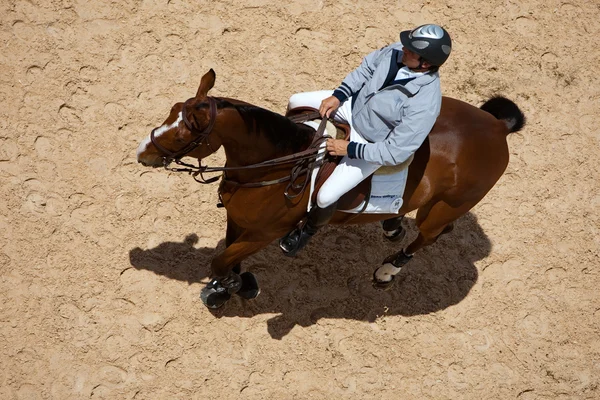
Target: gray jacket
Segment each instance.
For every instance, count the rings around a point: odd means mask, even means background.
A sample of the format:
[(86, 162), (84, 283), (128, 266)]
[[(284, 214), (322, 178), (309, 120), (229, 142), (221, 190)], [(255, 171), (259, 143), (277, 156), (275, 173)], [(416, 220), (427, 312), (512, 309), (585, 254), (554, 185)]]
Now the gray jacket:
[(370, 143), (364, 144), (351, 142), (348, 148), (348, 157), (362, 159), (379, 165), (398, 165), (407, 160), (420, 146), (431, 130), (440, 112), (442, 97), (438, 72), (430, 72), (409, 81), (394, 81), (398, 71), (402, 66), (402, 44), (398, 42), (366, 55), (360, 66), (349, 74), (332, 94), (342, 102), (352, 97), (352, 118), (353, 126), (357, 133)]

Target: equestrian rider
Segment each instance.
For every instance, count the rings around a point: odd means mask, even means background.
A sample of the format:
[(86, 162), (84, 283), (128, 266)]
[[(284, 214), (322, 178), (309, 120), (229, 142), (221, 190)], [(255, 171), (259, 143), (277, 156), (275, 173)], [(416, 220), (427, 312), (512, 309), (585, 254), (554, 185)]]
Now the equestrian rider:
[(334, 156), (343, 156), (339, 164), (321, 188), (317, 196), (317, 204), (309, 211), (306, 224), (293, 230), (280, 240), (280, 246), (286, 255), (293, 256), (304, 247), (319, 228), (327, 224), (334, 213), (338, 199), (383, 165), (397, 165), (403, 163), (420, 147), (432, 128), (440, 112), (442, 99), (438, 69), (449, 57), (451, 50), (451, 39), (446, 30), (438, 25), (428, 24), (400, 33), (400, 41), (373, 52), (365, 57), (359, 67), (350, 73), (336, 90), (299, 93), (290, 97), (289, 108), (307, 106), (319, 109), (321, 116), (327, 116), (351, 126), (350, 141), (328, 138), (326, 146), (328, 153)]

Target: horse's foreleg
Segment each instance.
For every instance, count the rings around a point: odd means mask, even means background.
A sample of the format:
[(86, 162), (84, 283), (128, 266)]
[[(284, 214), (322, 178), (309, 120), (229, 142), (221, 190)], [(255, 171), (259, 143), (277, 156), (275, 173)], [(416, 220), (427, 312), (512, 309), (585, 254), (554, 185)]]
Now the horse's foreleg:
[[(228, 215), (227, 219), (227, 223), (225, 243), (226, 247), (228, 247), (236, 241), (243, 232), (244, 230), (237, 225), (229, 215)], [(242, 273), (241, 272), (241, 263), (238, 263), (232, 267), (232, 271), (238, 274)]]
[(374, 286), (379, 289), (387, 289), (392, 285), (395, 277), (401, 270), (403, 266), (409, 262), (417, 251), (436, 242), (437, 239), (442, 235), (449, 232), (453, 229), (453, 221), (466, 213), (474, 204), (464, 204), (457, 208), (452, 207), (442, 201), (424, 206), (418, 210), (416, 218), (416, 225), (420, 231), (417, 238), (404, 249), (388, 257), (384, 260), (383, 265), (376, 270), (373, 277)]
[(230, 299), (231, 295), (245, 289), (243, 285), (256, 285), (256, 288), (245, 288), (254, 293), (252, 296), (245, 291), (242, 297), (251, 298), (258, 296), (258, 288), (252, 275), (240, 275), (233, 270), (245, 258), (267, 246), (273, 239), (267, 240), (263, 238), (256, 239), (252, 233), (245, 231), (219, 255), (213, 259), (211, 266), (213, 277), (206, 287), (202, 289), (201, 298), (205, 305), (210, 308), (217, 308), (223, 305), (226, 301)]
[[(240, 274), (242, 282), (241, 288), (235, 293), (244, 299), (253, 299), (257, 297), (260, 292), (256, 278), (251, 272), (247, 272), (241, 273), (241, 262), (239, 262), (231, 267), (231, 271), (236, 274)], [(238, 239), (244, 231), (244, 229), (238, 226), (228, 214), (227, 223), (226, 239), (225, 242), (227, 248)]]
[(242, 260), (266, 247), (273, 239), (273, 238), (266, 239), (261, 237), (255, 238), (256, 232), (252, 232), (244, 231), (241, 235), (220, 254), (212, 260), (211, 267), (213, 278), (223, 278), (228, 276), (234, 266), (239, 265)]

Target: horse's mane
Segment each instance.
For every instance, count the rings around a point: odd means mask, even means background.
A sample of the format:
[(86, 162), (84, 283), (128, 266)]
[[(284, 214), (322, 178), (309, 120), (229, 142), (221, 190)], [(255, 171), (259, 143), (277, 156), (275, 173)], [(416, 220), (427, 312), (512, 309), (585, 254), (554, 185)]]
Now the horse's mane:
[(287, 118), (279, 114), (254, 105), (247, 105), (233, 104), (224, 100), (222, 102), (223, 106), (235, 108), (243, 119), (247, 129), (250, 134), (254, 134), (262, 132), (271, 143), (280, 151), (290, 150), (293, 152), (297, 152), (303, 149), (307, 144), (310, 138), (310, 133), (315, 131), (313, 129), (303, 125), (301, 126), (291, 121)]

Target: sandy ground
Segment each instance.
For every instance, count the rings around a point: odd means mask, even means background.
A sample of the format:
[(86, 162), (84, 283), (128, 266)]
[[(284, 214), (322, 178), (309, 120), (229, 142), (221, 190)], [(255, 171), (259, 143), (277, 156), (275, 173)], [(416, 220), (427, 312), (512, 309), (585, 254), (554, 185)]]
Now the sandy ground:
[[(166, 1), (3, 0), (0, 4), (0, 300), (0, 399), (135, 399), (600, 399), (599, 180), (600, 8), (597, 1), (530, 0), (361, 2), (303, 0), (279, 3), (262, 0)], [(326, 229), (296, 260), (286, 259), (274, 243), (244, 263), (259, 278), (263, 292), (253, 303), (236, 299), (214, 314), (203, 307), (198, 295), (208, 274), (210, 258), (224, 246), (225, 212), (217, 207), (216, 185), (201, 186), (188, 176), (146, 169), (135, 162), (136, 145), (167, 116), (171, 105), (194, 95), (202, 73), (213, 67), (218, 76), (213, 94), (241, 99), (282, 113), (293, 92), (334, 88), (365, 54), (397, 39), (398, 31), (426, 22), (443, 24), (454, 37), (454, 53), (442, 72), (444, 94), (478, 105), (497, 92), (516, 101), (529, 118), (526, 129), (509, 137), (511, 161), (505, 175), (483, 201), (457, 223), (455, 231), (420, 253), (402, 273), (404, 280), (390, 292), (374, 292), (368, 279), (379, 263), (401, 245), (384, 242), (378, 225)], [(415, 237), (413, 222), (409, 217), (407, 241)], [(220, 153), (208, 160), (215, 166), (224, 163)]]

